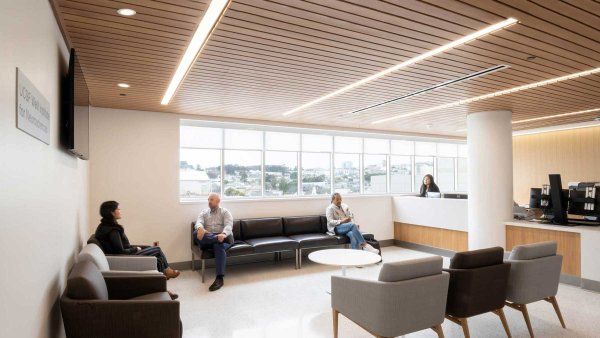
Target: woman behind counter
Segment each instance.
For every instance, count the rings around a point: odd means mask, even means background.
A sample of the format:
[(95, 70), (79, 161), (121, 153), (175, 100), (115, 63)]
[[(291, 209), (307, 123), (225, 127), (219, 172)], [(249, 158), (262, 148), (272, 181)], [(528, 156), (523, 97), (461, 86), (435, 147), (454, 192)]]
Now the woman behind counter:
[(179, 276), (180, 272), (169, 267), (168, 261), (159, 246), (136, 247), (132, 246), (124, 232), (124, 227), (116, 221), (121, 218), (121, 211), (118, 202), (114, 201), (105, 201), (100, 208), (101, 222), (96, 229), (95, 236), (100, 243), (105, 254), (137, 255), (148, 256), (153, 256), (157, 258), (157, 270), (161, 272), (168, 278), (175, 278)]
[(426, 197), (428, 192), (440, 192), (439, 187), (435, 184), (433, 176), (430, 174), (426, 174), (423, 179), (422, 184), (420, 190), (420, 196), (422, 197)]

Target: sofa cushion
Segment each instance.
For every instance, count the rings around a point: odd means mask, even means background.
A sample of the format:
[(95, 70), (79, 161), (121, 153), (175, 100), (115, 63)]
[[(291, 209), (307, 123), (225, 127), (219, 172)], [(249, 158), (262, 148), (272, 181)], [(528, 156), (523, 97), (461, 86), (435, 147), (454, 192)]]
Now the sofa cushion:
[(557, 241), (549, 241), (543, 242), (516, 246), (513, 248), (508, 260), (528, 260), (550, 256), (556, 255), (557, 251)]
[(282, 236), (283, 234), (283, 227), (282, 218), (276, 217), (278, 218), (268, 218), (246, 219), (241, 219), (241, 232), (243, 236), (241, 239), (245, 240), (249, 239), (265, 237)]
[(240, 220), (234, 220), (233, 223), (233, 231), (232, 229), (234, 240), (241, 239), (242, 239), (241, 228), (241, 224)]
[(293, 235), (312, 233), (322, 233), (322, 228), (320, 216), (299, 216), (295, 217), (283, 217), (284, 234), (288, 236)]
[(321, 232), (323, 232), (324, 233), (328, 231), (327, 224), (327, 219), (325, 215), (320, 215), (321, 227)]
[(246, 242), (251, 245), (256, 253), (273, 252), (280, 251), (293, 250), (298, 248), (298, 243), (290, 238), (283, 236), (275, 236), (271, 237), (267, 237), (250, 239), (246, 240)]
[(333, 237), (337, 239), (338, 244), (345, 244), (350, 243), (350, 239), (345, 235), (334, 235)]
[(380, 271), (378, 280), (384, 282), (394, 282), (417, 278), (440, 274), (442, 273), (443, 258), (439, 256), (434, 256), (428, 257), (389, 263), (384, 263)]
[(338, 240), (336, 237), (321, 233), (312, 233), (310, 234), (301, 234), (289, 236), (289, 238), (297, 242), (298, 242), (300, 248), (321, 247), (325, 246), (338, 245)]
[(135, 300), (154, 301), (170, 301), (172, 300), (168, 292), (155, 292), (157, 293), (152, 293), (132, 298), (129, 300)]
[(81, 300), (108, 300), (108, 292), (105, 280), (95, 264), (90, 261), (82, 261), (75, 264), (67, 279), (67, 284), (66, 291), (69, 298)]
[(106, 271), (111, 270), (107, 259), (103, 251), (98, 245), (94, 244), (86, 244), (78, 255), (77, 261), (89, 261), (95, 264), (96, 267), (101, 271)]
[(237, 240), (239, 241), (235, 241), (234, 245), (230, 248), (227, 251), (227, 255), (230, 256), (237, 256), (242, 255), (253, 254), (254, 252), (254, 248), (246, 242)]
[(456, 253), (451, 260), (450, 265), (450, 269), (471, 269), (499, 264), (503, 263), (504, 250), (500, 247), (492, 247), (494, 248), (489, 248)]

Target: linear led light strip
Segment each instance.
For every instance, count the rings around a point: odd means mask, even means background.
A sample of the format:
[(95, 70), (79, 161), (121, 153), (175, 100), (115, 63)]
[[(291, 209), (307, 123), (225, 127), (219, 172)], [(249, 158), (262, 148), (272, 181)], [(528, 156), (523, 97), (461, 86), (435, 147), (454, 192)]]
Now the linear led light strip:
[(533, 88), (540, 87), (577, 78), (593, 74), (600, 72), (600, 68), (597, 68), (580, 72), (560, 77), (550, 79), (538, 82), (511, 88), (467, 99), (457, 101), (441, 105), (420, 110), (387, 118), (372, 122), (372, 124), (378, 124), (398, 119), (422, 114), (438, 110), (450, 108), (465, 104), (513, 93)]
[(505, 20), (468, 35), (415, 57), (374, 74), (316, 99), (284, 113), (282, 114), (286, 116), (290, 115), (328, 99), (360, 86), (408, 66), (412, 65), (425, 59), (442, 53), (453, 48), (464, 44), (493, 32), (507, 27), (518, 22), (515, 18), (509, 18)]
[(600, 107), (595, 109), (583, 110), (581, 111), (566, 113), (540, 117), (536, 118), (525, 119), (516, 121), (513, 121), (512, 124), (516, 124), (530, 122), (542, 120), (568, 116), (577, 115), (595, 112), (600, 111)]
[(193, 36), (167, 89), (161, 102), (162, 105), (167, 105), (170, 101), (189, 71), (214, 30), (231, 2), (231, 0), (212, 0)]
[(461, 82), (475, 78), (495, 72), (504, 69), (511, 67), (507, 65), (498, 65), (486, 69), (457, 78), (441, 83), (407, 94), (399, 97), (382, 102), (366, 107), (351, 112), (351, 114), (355, 114), (377, 107), (394, 102), (406, 99), (415, 96), (444, 87)]

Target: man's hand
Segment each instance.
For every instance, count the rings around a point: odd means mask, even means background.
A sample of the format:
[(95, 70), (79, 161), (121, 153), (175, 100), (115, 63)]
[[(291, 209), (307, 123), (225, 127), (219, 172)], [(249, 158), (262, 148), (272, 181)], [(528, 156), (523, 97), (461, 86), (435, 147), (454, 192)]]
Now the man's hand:
[(202, 240), (205, 234), (205, 232), (206, 232), (204, 228), (200, 227), (197, 230), (197, 236), (198, 240)]
[(217, 235), (217, 238), (220, 243), (221, 243), (226, 239), (227, 235), (223, 233), (221, 233)]
[(345, 217), (347, 218), (342, 219), (342, 223), (347, 223), (351, 221), (351, 218), (349, 217)]

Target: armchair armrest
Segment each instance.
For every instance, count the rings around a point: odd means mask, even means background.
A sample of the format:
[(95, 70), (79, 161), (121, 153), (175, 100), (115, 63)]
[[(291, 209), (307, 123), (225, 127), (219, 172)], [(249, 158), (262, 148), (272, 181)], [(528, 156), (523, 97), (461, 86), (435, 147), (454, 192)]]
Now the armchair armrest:
[(146, 256), (138, 256), (125, 255), (121, 256), (106, 256), (109, 266), (110, 270), (133, 271), (140, 271), (157, 270), (157, 261), (156, 257)]
[(65, 330), (68, 337), (96, 338), (105, 337), (158, 337), (181, 338), (180, 305), (178, 301), (125, 300), (110, 300), (106, 301), (96, 300), (80, 301), (62, 298), (61, 309), (64, 320)]
[(114, 277), (123, 276), (127, 277), (131, 276), (135, 277), (136, 276), (163, 276), (163, 274), (155, 270), (151, 271), (127, 271), (113, 270), (110, 270), (106, 271), (102, 271), (103, 278), (104, 277)]
[(135, 276), (129, 275), (127, 276), (104, 276), (109, 295), (109, 299), (113, 300), (124, 299), (129, 299), (135, 297), (152, 293), (167, 291), (166, 282), (166, 277), (163, 275), (143, 275)]

